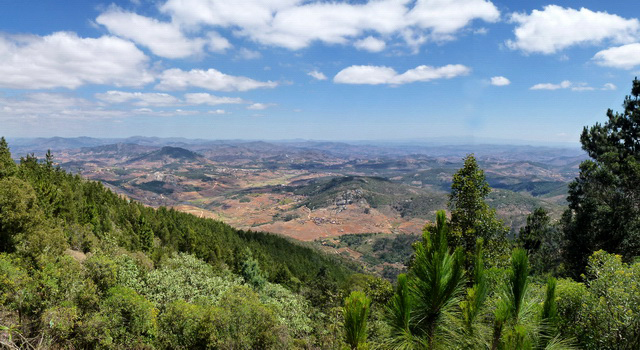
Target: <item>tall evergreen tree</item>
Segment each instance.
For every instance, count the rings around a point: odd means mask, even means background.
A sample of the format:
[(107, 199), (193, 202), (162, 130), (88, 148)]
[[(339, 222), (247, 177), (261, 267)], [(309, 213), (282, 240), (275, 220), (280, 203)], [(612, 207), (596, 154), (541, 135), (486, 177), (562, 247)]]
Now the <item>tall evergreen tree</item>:
[(534, 272), (542, 273), (557, 272), (561, 268), (562, 260), (562, 252), (563, 238), (559, 225), (552, 223), (547, 211), (543, 208), (537, 208), (528, 216), (526, 225), (520, 229), (518, 239), (518, 244), (527, 251), (530, 259), (531, 267)]
[(581, 163), (579, 176), (570, 184), (568, 197), (569, 207), (564, 216), (564, 233), (567, 243), (565, 257), (573, 275), (577, 277), (584, 271), (588, 257), (595, 251), (600, 249), (629, 258), (640, 255), (640, 81), (636, 78), (632, 84), (631, 95), (626, 97), (623, 104), (624, 109), (622, 113), (607, 111), (608, 120), (603, 124), (597, 123), (589, 128), (585, 127), (580, 140), (583, 148), (591, 158)]
[(6, 177), (13, 175), (16, 171), (17, 167), (11, 156), (10, 150), (6, 141), (4, 137), (0, 137), (0, 179)]
[(465, 253), (465, 266), (468, 270), (472, 270), (477, 238), (482, 238), (486, 245), (486, 249), (489, 260), (493, 260), (505, 245), (507, 229), (500, 220), (496, 218), (495, 210), (489, 207), (485, 200), (491, 189), (485, 178), (484, 172), (479, 166), (473, 154), (465, 157), (463, 167), (454, 174), (448, 206), (451, 211), (452, 244), (462, 247)]

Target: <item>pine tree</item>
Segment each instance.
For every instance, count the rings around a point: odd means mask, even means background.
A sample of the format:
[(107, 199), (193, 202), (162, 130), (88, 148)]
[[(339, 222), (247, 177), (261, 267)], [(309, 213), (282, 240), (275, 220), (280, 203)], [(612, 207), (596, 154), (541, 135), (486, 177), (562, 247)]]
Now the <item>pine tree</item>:
[(486, 245), (489, 259), (494, 260), (505, 247), (507, 229), (500, 220), (496, 218), (495, 210), (489, 207), (485, 200), (491, 190), (483, 172), (472, 153), (465, 158), (463, 167), (454, 174), (448, 206), (451, 211), (451, 225), (453, 233), (453, 246), (461, 246), (465, 253), (465, 266), (467, 270), (472, 270), (477, 238), (482, 238)]
[(458, 310), (464, 290), (465, 279), (463, 265), (463, 255), (461, 247), (451, 252), (448, 245), (447, 238), (449, 232), (444, 211), (438, 211), (436, 221), (436, 226), (423, 234), (423, 239), (415, 245), (415, 257), (407, 278), (401, 275), (398, 280), (398, 288), (388, 311), (388, 322), (392, 329), (392, 334), (385, 348), (393, 349), (432, 349), (445, 348), (452, 328), (452, 314)]
[(595, 251), (602, 249), (611, 253), (621, 254), (626, 258), (640, 255), (640, 178), (640, 81), (636, 78), (632, 84), (631, 95), (626, 97), (623, 104), (625, 110), (621, 113), (607, 110), (607, 121), (603, 124), (597, 123), (589, 128), (585, 127), (581, 136), (582, 147), (591, 158), (581, 163), (579, 176), (570, 184), (568, 199), (569, 207), (564, 216), (564, 233), (567, 244), (564, 250), (566, 260), (575, 278), (579, 277), (587, 264), (587, 258)]
[(346, 342), (352, 350), (361, 349), (366, 348), (367, 330), (367, 323), (371, 301), (362, 291), (353, 291), (345, 300), (343, 312), (344, 314), (344, 326)]
[(0, 137), (0, 179), (5, 177), (12, 176), (17, 170), (16, 164), (11, 157), (10, 150), (6, 141), (4, 137)]

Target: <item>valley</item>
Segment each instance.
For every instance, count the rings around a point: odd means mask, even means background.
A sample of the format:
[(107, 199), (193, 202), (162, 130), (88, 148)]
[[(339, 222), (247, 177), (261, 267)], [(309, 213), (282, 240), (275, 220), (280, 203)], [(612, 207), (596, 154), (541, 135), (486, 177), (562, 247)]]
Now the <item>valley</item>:
[(453, 173), (460, 167), (462, 158), (473, 150), (493, 190), (487, 201), (514, 232), (524, 224), (527, 215), (538, 206), (546, 207), (554, 218), (559, 218), (565, 198), (567, 183), (577, 175), (579, 162), (585, 157), (580, 150), (542, 147), (489, 145), (455, 146), (420, 144), (376, 144), (303, 141), (299, 142), (216, 141), (135, 137), (127, 139), (60, 138), (23, 140), (16, 142), (15, 155), (52, 149), (56, 163), (66, 170), (103, 183), (114, 191), (153, 207), (166, 206), (201, 217), (217, 219), (240, 229), (271, 232), (306, 241), (328, 239), (350, 234), (419, 234), (427, 221), (433, 219), (436, 211), (445, 207)]

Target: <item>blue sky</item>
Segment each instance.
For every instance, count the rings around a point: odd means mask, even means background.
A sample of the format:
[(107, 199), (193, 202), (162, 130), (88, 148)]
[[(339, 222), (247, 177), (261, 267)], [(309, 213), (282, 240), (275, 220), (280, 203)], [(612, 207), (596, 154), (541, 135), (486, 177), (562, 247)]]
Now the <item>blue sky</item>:
[(583, 127), (604, 120), (607, 107), (618, 111), (634, 77), (640, 73), (640, 1), (558, 1), (418, 0), (321, 1), (283, 0), (126, 0), (113, 2), (69, 0), (0, 0), (0, 134), (10, 137), (49, 136), (127, 137), (132, 135), (218, 139), (430, 140), (443, 138), (465, 142), (500, 140), (522, 143), (575, 144)]

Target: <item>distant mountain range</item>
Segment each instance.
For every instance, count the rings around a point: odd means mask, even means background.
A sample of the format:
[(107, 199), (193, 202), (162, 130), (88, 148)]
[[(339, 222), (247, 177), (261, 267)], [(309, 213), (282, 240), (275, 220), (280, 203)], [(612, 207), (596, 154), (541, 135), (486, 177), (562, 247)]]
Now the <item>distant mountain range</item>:
[[(43, 155), (48, 148), (53, 151), (83, 149), (96, 148), (92, 152), (123, 151), (135, 145), (152, 149), (166, 146), (183, 148), (195, 152), (205, 151), (203, 155), (214, 154), (218, 157), (254, 156), (258, 153), (265, 157), (286, 155), (291, 156), (300, 155), (307, 159), (317, 157), (326, 160), (326, 156), (357, 158), (393, 157), (422, 155), (441, 158), (459, 159), (470, 153), (474, 153), (479, 160), (494, 161), (520, 161), (551, 162), (559, 160), (563, 163), (572, 159), (581, 160), (586, 159), (586, 155), (579, 147), (556, 147), (500, 144), (480, 144), (458, 145), (418, 141), (408, 142), (381, 142), (373, 141), (366, 143), (359, 141), (350, 142), (310, 141), (299, 140), (291, 141), (219, 140), (188, 139), (184, 138), (166, 138), (135, 136), (127, 138), (95, 138), (87, 137), (65, 138), (61, 137), (8, 139), (13, 155), (17, 157), (32, 153)], [(99, 146), (108, 146), (105, 150)]]

